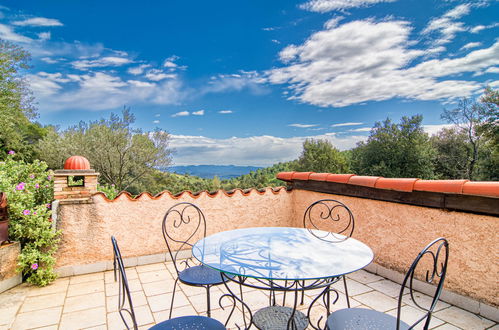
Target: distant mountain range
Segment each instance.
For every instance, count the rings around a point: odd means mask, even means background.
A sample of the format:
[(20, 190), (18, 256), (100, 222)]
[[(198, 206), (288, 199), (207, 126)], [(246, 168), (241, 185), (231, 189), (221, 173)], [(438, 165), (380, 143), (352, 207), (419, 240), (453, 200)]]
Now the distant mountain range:
[(229, 179), (240, 176), (259, 169), (262, 167), (248, 166), (222, 165), (189, 165), (185, 166), (172, 166), (162, 170), (166, 171), (179, 174), (187, 174), (204, 178), (212, 178), (217, 175), (221, 179)]

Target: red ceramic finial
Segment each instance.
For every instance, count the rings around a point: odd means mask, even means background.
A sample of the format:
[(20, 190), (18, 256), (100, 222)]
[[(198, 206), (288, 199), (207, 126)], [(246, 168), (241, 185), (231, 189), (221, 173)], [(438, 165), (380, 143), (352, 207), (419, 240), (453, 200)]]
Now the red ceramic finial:
[(89, 170), (90, 168), (90, 164), (88, 160), (85, 157), (81, 156), (71, 156), (66, 160), (64, 165), (64, 169), (69, 170)]

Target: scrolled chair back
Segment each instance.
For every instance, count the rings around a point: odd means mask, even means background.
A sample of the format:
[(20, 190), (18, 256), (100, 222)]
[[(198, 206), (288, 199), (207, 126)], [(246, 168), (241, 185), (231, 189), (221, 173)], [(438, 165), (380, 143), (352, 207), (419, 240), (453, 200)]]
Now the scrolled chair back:
[[(406, 274), (399, 293), (397, 317), (397, 329), (399, 329), (402, 310), (403, 295), (409, 292), (409, 298), (417, 308), (424, 311), (424, 315), (414, 323), (411, 327), (412, 328), (424, 321), (424, 329), (428, 329), (432, 315), (441, 294), (446, 276), (449, 251), (449, 242), (444, 238), (438, 238), (427, 245), (417, 256)], [(431, 300), (418, 298), (414, 288), (415, 280), (421, 280), (434, 285), (435, 287)]]
[[(324, 199), (313, 202), (305, 211), (303, 219), (303, 226), (308, 229), (315, 236), (320, 239), (331, 242), (341, 242), (352, 236), (355, 226), (354, 217), (350, 209), (346, 205), (339, 201), (332, 199)], [(313, 230), (321, 230), (327, 233), (319, 233)]]
[(116, 240), (113, 235), (111, 238), (114, 254), (113, 266), (114, 264), (114, 277), (116, 282), (118, 274), (119, 282), (118, 311), (127, 329), (132, 329), (137, 330), (138, 328), (133, 306), (132, 300), (125, 271), (124, 264), (122, 258), (121, 253)]
[[(179, 259), (183, 259), (182, 251), (190, 249), (198, 239), (206, 237), (206, 220), (202, 211), (194, 204), (186, 202), (182, 202), (174, 205), (168, 209), (163, 218), (162, 225), (162, 231), (164, 239), (168, 249), (168, 252), (173, 262), (175, 268), (178, 274), (181, 270)], [(190, 266), (187, 260), (182, 261), (186, 268)]]

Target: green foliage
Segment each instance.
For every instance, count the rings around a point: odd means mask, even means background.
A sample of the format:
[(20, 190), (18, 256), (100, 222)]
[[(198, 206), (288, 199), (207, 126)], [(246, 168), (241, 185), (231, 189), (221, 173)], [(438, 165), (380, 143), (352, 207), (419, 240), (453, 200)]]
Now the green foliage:
[(125, 108), (120, 116), (111, 113), (110, 118), (86, 123), (82, 122), (59, 133), (53, 128), (44, 139), (39, 142), (38, 147), (40, 158), (48, 163), (51, 168), (61, 168), (64, 160), (73, 155), (81, 155), (87, 158), (92, 166), (101, 174), (100, 179), (101, 183), (112, 184), (119, 190), (133, 190), (133, 187), (139, 185), (143, 177), (155, 171), (155, 167), (166, 166), (171, 162), (171, 151), (168, 147), (170, 137), (167, 133), (159, 131), (146, 134), (139, 130), (131, 127), (135, 120), (129, 109)]
[(460, 132), (455, 128), (445, 128), (438, 132), (438, 133), (431, 137), (431, 142), (437, 151), (435, 163), (435, 172), (437, 176), (442, 179), (462, 179), (467, 177), (469, 159), (472, 151), (468, 143), (467, 136), (462, 132)]
[(434, 167), (433, 162), (435, 158), (436, 150), (429, 142), (429, 136), (423, 131), (422, 124), (422, 116), (418, 115), (411, 117), (402, 117), (400, 124), (394, 124), (389, 118), (382, 122), (376, 122), (367, 141), (359, 143), (352, 151), (352, 167), (355, 173), (359, 175), (370, 175), (388, 177), (410, 178), (411, 177), (429, 179), (434, 178)]
[(115, 187), (115, 186), (111, 184), (112, 185), (102, 184), (103, 185), (99, 184), (97, 186), (97, 190), (104, 193), (108, 199), (113, 199), (117, 196), (119, 192)]
[(29, 56), (27, 52), (7, 41), (0, 40), (0, 159), (5, 159), (9, 150), (16, 150), (15, 158), (30, 161), (35, 157), (33, 143), (45, 135), (45, 129), (38, 124), (30, 121), (36, 117), (35, 109), (32, 104), (32, 96), (22, 75), (23, 70), (28, 68), (27, 64)]
[(328, 141), (326, 140), (319, 140), (307, 139), (303, 144), (303, 150), (301, 155), (297, 161), (295, 167), (296, 171), (310, 171), (320, 173), (345, 173), (349, 171), (346, 159), (343, 154)]
[(28, 164), (23, 161), (17, 161), (13, 159), (15, 155), (7, 155), (6, 161), (0, 162), (0, 191), (6, 192), (10, 222), (9, 231), (10, 238), (21, 243), (22, 249), (18, 262), (18, 269), (23, 275), (27, 282), (42, 286), (49, 284), (56, 278), (53, 268), (55, 261), (53, 255), (57, 248), (59, 233), (52, 228), (51, 217), (51, 202), (53, 198), (53, 183), (51, 179), (51, 174), (47, 169), (47, 165), (43, 162), (37, 160)]

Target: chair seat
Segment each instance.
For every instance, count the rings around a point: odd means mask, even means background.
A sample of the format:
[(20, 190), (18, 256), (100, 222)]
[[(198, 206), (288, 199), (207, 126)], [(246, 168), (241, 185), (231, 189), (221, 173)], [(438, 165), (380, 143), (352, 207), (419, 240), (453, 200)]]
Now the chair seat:
[[(348, 309), (342, 309), (332, 313), (327, 320), (327, 328), (333, 330), (341, 329), (350, 330), (377, 330), (396, 329), (397, 318), (381, 312), (362, 308), (350, 308)], [(409, 329), (409, 325), (404, 322), (400, 321), (400, 329)]]
[(201, 265), (187, 268), (179, 273), (179, 280), (184, 283), (190, 285), (198, 286), (207, 285), (213, 285), (222, 284), (224, 281), (220, 272), (205, 266)]
[(156, 330), (165, 330), (174, 329), (178, 330), (180, 329), (203, 330), (203, 329), (210, 330), (226, 330), (225, 326), (220, 322), (214, 319), (208, 317), (202, 316), (184, 316), (180, 317), (174, 318), (162, 322), (157, 324), (149, 329)]

